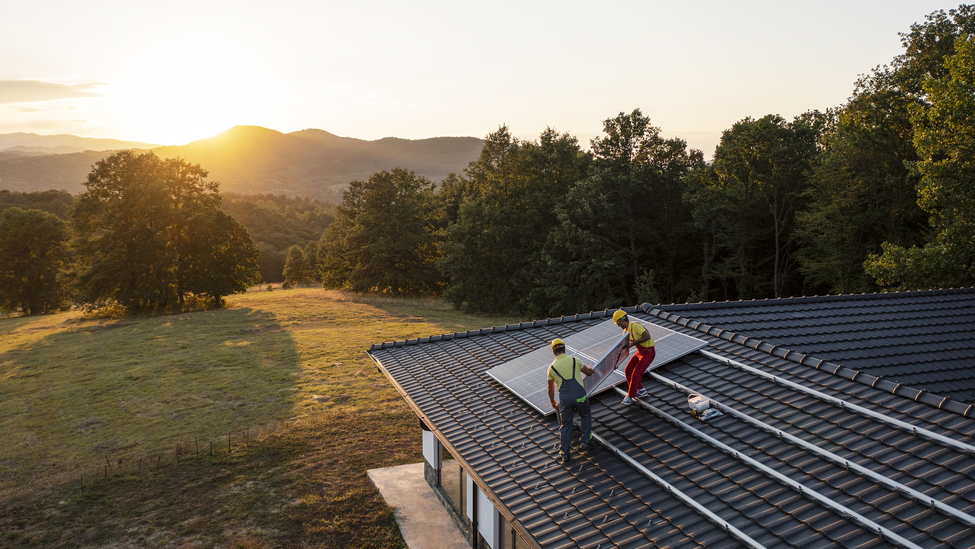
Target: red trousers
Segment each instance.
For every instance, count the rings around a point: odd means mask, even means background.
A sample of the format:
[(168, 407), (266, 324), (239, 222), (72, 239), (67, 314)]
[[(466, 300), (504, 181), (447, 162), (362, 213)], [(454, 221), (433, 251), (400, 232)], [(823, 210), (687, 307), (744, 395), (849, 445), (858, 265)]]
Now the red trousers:
[(655, 347), (646, 348), (640, 345), (635, 345), (636, 352), (629, 360), (624, 371), (628, 386), (627, 397), (634, 398), (639, 391), (643, 389), (642, 378), (645, 372), (655, 357)]

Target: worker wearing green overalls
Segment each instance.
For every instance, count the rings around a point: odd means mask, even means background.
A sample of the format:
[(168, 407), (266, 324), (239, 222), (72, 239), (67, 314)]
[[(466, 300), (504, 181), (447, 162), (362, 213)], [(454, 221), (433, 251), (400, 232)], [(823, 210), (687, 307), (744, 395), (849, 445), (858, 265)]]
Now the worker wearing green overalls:
[[(591, 409), (583, 383), (582, 374), (589, 376), (595, 372), (576, 358), (565, 355), (566, 346), (561, 339), (556, 339), (551, 342), (552, 351), (556, 357), (548, 369), (547, 378), (548, 395), (552, 406), (558, 410), (560, 422), (560, 460), (566, 464), (570, 459), (570, 445), (573, 426), (572, 420), (575, 412), (579, 412), (582, 424), (582, 449), (587, 449), (592, 439), (591, 428)], [(559, 402), (557, 406), (554, 396), (556, 384), (559, 391)]]

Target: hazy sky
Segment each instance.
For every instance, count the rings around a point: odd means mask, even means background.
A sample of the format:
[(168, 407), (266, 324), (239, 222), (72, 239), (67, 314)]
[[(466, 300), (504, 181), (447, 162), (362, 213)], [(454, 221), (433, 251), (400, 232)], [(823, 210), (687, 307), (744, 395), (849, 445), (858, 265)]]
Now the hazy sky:
[(413, 139), (443, 136), (484, 136), (505, 123), (517, 137), (535, 139), (547, 127), (575, 135), (584, 147), (601, 132), (603, 120), (639, 107), (667, 137), (679, 136), (710, 158), (722, 132), (740, 119), (774, 113), (790, 119), (803, 111), (839, 106), (849, 97), (857, 76), (901, 53), (899, 34), (935, 10), (956, 8), (959, 4), (924, 0), (706, 1), (411, 1), (263, 1), (0, 0), (0, 132), (62, 133), (179, 145), (240, 125), (258, 125), (284, 132), (316, 127), (338, 135), (371, 140), (391, 136)]

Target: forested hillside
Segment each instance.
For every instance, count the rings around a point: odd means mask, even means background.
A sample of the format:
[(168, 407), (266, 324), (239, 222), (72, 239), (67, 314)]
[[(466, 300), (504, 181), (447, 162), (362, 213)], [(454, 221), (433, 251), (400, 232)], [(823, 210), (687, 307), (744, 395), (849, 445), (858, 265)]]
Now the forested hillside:
[(325, 229), (334, 219), (335, 210), (332, 204), (315, 199), (266, 194), (250, 195), (231, 193), (223, 193), (221, 209), (232, 216), (247, 229), (261, 254), (259, 262), (263, 282), (283, 282), (285, 264), (289, 248), (296, 245), (305, 248), (309, 242), (317, 243)]
[(112, 153), (111, 151), (85, 151), (87, 152), (39, 156), (27, 156), (10, 153), (0, 156), (0, 187), (4, 190), (23, 192), (35, 192), (49, 190), (63, 190), (75, 195), (83, 191), (85, 178), (94, 164)]
[(31, 193), (13, 192), (6, 190), (0, 190), (0, 212), (13, 207), (17, 207), (25, 210), (36, 209), (51, 213), (64, 220), (68, 220), (68, 214), (75, 200), (74, 196), (65, 191), (47, 191)]

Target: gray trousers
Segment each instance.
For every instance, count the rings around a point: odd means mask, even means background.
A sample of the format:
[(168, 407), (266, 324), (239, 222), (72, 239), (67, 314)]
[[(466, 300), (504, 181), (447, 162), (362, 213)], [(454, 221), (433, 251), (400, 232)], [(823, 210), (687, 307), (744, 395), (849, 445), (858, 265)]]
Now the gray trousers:
[(580, 415), (582, 426), (582, 441), (588, 441), (591, 436), (591, 425), (592, 421), (590, 400), (587, 398), (582, 402), (576, 402), (575, 400), (563, 399), (560, 393), (559, 411), (560, 421), (560, 444), (561, 454), (566, 457), (570, 455), (569, 453), (573, 427), (573, 420), (576, 410)]

